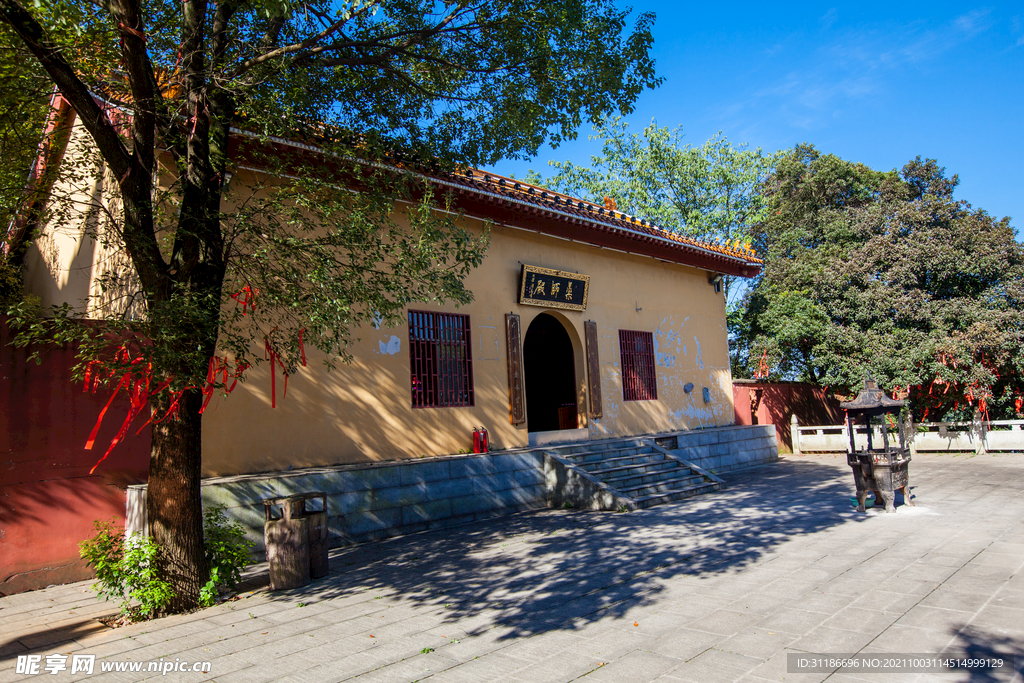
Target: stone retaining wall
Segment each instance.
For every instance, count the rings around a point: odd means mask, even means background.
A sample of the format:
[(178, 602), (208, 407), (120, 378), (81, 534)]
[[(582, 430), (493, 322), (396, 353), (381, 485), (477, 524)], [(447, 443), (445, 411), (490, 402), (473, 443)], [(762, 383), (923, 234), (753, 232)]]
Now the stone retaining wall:
[[(261, 500), (312, 491), (322, 491), (327, 494), (329, 538), (330, 547), (461, 524), (496, 515), (547, 507), (542, 453), (522, 452), (445, 456), (368, 465), (351, 465), (206, 479), (201, 486), (204, 509), (216, 505), (224, 506), (227, 517), (245, 527), (260, 556), (264, 551), (263, 528), (266, 515)], [(130, 513), (141, 506), (129, 500), (129, 529), (145, 527), (140, 512)], [(129, 498), (137, 500), (144, 486), (136, 486), (129, 489)]]
[[(229, 518), (246, 528), (248, 537), (256, 543), (256, 556), (264, 555), (264, 507), (261, 500), (312, 491), (324, 491), (327, 495), (330, 547), (467, 523), (496, 515), (547, 507), (553, 498), (557, 478), (546, 481), (543, 451), (538, 449), (475, 455), (453, 455), (366, 465), (351, 465), (206, 479), (202, 484), (203, 506), (223, 505)], [(666, 448), (669, 439), (679, 457), (718, 474), (778, 460), (774, 425), (716, 428), (654, 437)], [(128, 487), (127, 526), (128, 531), (146, 529), (144, 497), (145, 485)]]
[(655, 442), (682, 458), (702, 468), (720, 474), (777, 461), (778, 451), (775, 424), (727, 427), (681, 433), (657, 437)]

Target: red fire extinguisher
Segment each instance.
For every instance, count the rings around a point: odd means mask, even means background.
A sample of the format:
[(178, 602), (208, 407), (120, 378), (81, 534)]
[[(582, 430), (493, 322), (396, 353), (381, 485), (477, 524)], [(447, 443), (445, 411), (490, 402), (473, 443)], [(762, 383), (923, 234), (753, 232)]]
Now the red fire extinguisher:
[(473, 453), (488, 453), (489, 451), (488, 431), (482, 426), (473, 430)]

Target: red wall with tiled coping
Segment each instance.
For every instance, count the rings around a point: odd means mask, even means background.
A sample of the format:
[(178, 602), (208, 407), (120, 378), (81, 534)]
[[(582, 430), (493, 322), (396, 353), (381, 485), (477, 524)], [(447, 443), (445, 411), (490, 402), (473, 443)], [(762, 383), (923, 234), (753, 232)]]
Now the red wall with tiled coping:
[(843, 414), (838, 401), (823, 388), (815, 385), (795, 382), (766, 383), (734, 380), (733, 387), (736, 425), (774, 424), (780, 452), (792, 452), (791, 419), (795, 412), (801, 425), (820, 425), (843, 424)]
[(133, 429), (91, 477), (88, 472), (105, 451), (127, 414), (128, 400), (119, 396), (107, 413), (93, 451), (84, 450), (84, 444), (110, 392), (101, 388), (96, 394), (84, 393), (81, 384), (72, 384), (73, 348), (53, 346), (43, 351), (41, 364), (27, 361), (27, 350), (10, 347), (11, 335), (5, 319), (0, 316), (0, 596), (88, 578), (93, 575), (79, 558), (77, 543), (93, 535), (93, 520), (116, 517), (123, 523), (126, 485), (147, 481), (151, 433), (148, 427), (136, 436)]

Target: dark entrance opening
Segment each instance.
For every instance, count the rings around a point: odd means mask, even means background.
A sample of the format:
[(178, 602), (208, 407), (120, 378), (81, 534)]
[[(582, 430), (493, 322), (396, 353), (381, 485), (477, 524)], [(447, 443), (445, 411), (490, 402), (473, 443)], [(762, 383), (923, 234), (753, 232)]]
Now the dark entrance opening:
[(571, 339), (562, 324), (550, 314), (541, 314), (530, 324), (523, 343), (523, 356), (526, 391), (528, 432), (536, 432), (578, 428), (574, 354)]

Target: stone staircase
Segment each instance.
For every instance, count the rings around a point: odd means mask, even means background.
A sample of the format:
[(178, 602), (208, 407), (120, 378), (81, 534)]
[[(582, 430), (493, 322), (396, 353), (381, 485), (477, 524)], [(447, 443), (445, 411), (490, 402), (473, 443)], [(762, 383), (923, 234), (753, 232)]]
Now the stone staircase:
[(626, 500), (622, 504), (630, 508), (644, 508), (675, 501), (724, 488), (725, 484), (721, 478), (692, 464), (661, 447), (649, 439), (630, 439), (618, 441), (591, 441), (544, 448), (545, 452), (616, 498)]

